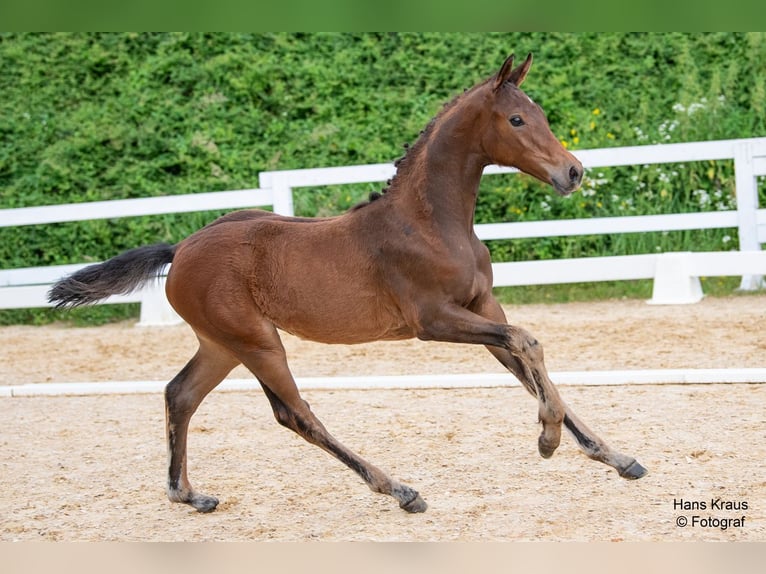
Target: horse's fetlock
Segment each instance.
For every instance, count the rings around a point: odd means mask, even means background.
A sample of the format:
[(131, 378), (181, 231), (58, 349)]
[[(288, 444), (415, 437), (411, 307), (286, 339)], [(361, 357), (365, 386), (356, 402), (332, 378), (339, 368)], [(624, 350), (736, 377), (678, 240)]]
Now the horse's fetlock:
[(551, 405), (549, 402), (545, 404), (541, 404), (538, 412), (539, 422), (547, 424), (561, 425), (564, 419), (565, 413), (563, 406), (559, 407)]
[(182, 489), (175, 487), (168, 486), (166, 490), (168, 499), (173, 502), (185, 503), (189, 501), (190, 497), (190, 492), (186, 489)]

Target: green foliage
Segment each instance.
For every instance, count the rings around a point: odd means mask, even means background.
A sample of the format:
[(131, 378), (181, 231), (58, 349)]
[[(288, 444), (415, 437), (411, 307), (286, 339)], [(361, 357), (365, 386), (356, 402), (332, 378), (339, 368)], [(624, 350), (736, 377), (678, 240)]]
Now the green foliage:
[(128, 304), (111, 305), (100, 305), (89, 307), (82, 307), (69, 310), (64, 313), (50, 308), (36, 309), (0, 310), (0, 326), (21, 324), (42, 325), (58, 321), (63, 321), (74, 326), (92, 326), (124, 320), (132, 319), (138, 317), (140, 310), (140, 306), (137, 302)]
[[(553, 132), (571, 149), (761, 136), (766, 132), (766, 33), (588, 33), (584, 34), (546, 33), (311, 33), (106, 33), (0, 34), (0, 42), (0, 209), (4, 208), (257, 187), (259, 171), (393, 161), (448, 99), (496, 70), (509, 51), (534, 53), (535, 63), (524, 89), (546, 109)], [(478, 222), (629, 215), (732, 208), (735, 177), (729, 161), (691, 165), (602, 169), (588, 172), (581, 194), (561, 199), (530, 177), (513, 175), (485, 177), (476, 212)], [(158, 241), (176, 242), (220, 214), (209, 212), (0, 229), (0, 267), (7, 268), (103, 260), (127, 248)], [(736, 249), (735, 230), (682, 233), (537, 239), (489, 243), (496, 261), (695, 249)], [(382, 185), (364, 184), (297, 191), (296, 210), (303, 215), (329, 215), (346, 209)]]

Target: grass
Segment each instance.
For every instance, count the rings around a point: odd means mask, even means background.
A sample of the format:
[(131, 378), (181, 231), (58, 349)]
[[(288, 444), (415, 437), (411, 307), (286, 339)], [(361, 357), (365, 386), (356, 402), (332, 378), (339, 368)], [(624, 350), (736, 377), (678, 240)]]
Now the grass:
[[(630, 281), (612, 281), (546, 285), (539, 285), (512, 287), (495, 287), (494, 292), (500, 303), (520, 305), (531, 304), (582, 302), (605, 300), (621, 300), (625, 299), (648, 300), (652, 295), (652, 279)], [(701, 281), (703, 293), (709, 297), (746, 296), (752, 293), (739, 291), (740, 277), (702, 277)]]
[(128, 320), (138, 320), (140, 312), (140, 304), (136, 303), (118, 304), (100, 305), (89, 307), (83, 307), (65, 311), (46, 308), (0, 310), (0, 326), (18, 325), (23, 324), (40, 326), (60, 322), (73, 327), (96, 326)]

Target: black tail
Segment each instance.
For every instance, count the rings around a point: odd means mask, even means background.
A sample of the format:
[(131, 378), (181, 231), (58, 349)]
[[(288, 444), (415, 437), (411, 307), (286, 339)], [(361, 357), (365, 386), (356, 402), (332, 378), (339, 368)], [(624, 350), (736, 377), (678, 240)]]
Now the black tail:
[(176, 246), (162, 243), (138, 248), (127, 251), (104, 262), (86, 267), (59, 281), (48, 291), (48, 301), (55, 304), (55, 308), (68, 308), (97, 302), (111, 295), (125, 295), (134, 291), (144, 283), (159, 276), (164, 266), (173, 260)]

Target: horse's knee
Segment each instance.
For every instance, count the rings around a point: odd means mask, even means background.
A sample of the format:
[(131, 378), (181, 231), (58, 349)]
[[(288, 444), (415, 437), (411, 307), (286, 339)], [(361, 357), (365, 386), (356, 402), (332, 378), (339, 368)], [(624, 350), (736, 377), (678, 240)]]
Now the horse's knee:
[(510, 345), (512, 353), (522, 356), (534, 362), (542, 362), (544, 358), (543, 347), (541, 343), (529, 332), (520, 328), (511, 328), (510, 337)]
[(536, 338), (528, 334), (523, 341), (523, 348), (525, 352), (530, 358), (536, 362), (542, 362), (544, 358), (543, 346)]

